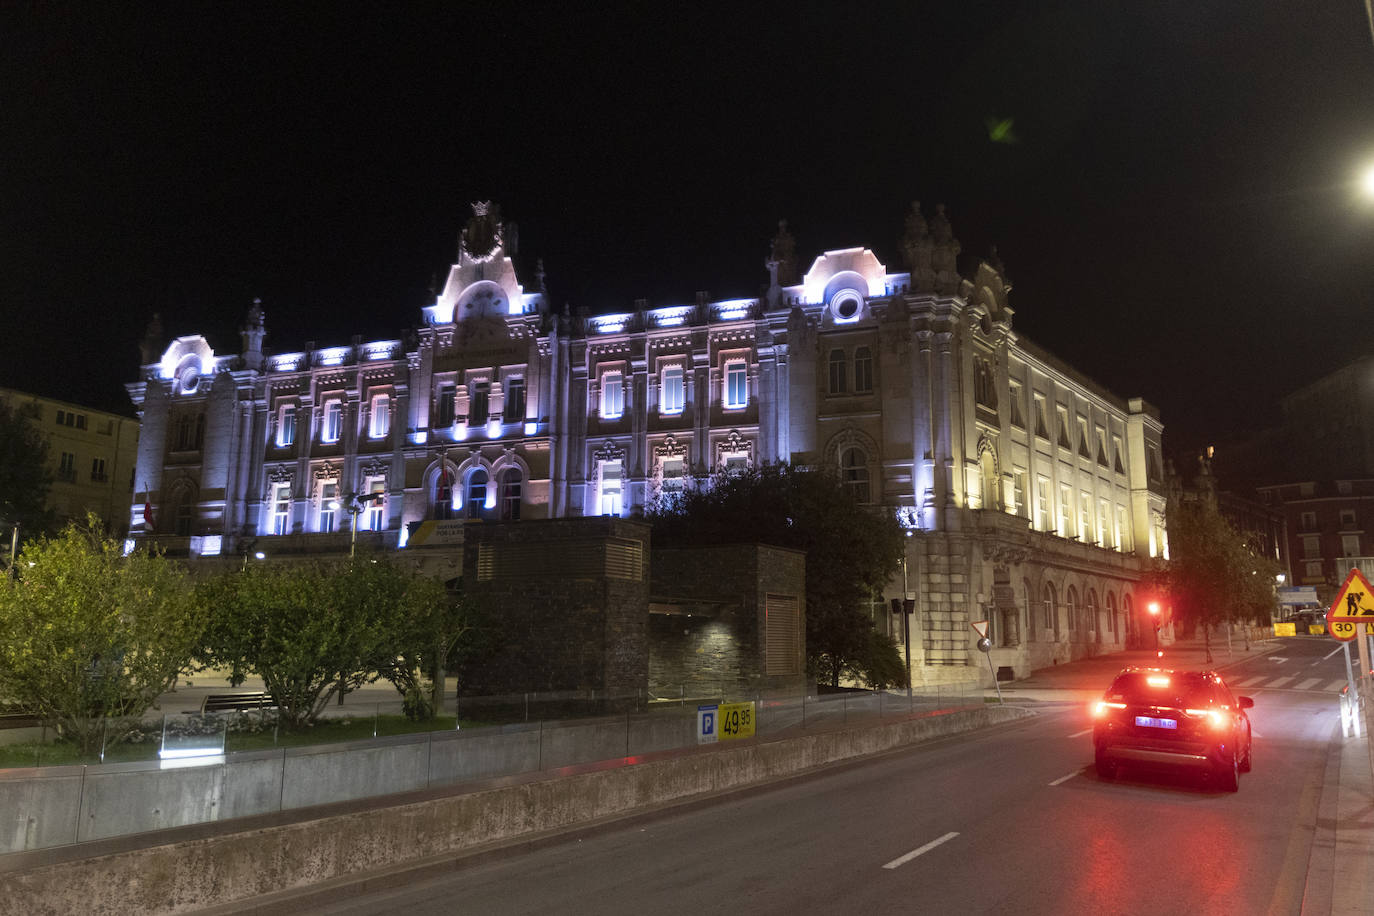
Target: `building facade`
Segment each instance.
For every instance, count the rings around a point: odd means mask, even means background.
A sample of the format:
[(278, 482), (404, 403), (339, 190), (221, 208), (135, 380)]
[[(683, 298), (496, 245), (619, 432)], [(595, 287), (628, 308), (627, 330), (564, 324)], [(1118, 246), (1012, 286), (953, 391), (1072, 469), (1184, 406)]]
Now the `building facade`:
[(47, 467), (52, 479), (47, 502), (59, 522), (83, 520), (88, 512), (94, 512), (121, 537), (128, 531), (128, 507), (132, 497), (139, 424), (136, 419), (10, 389), (0, 389), (0, 397), (15, 410), (26, 413), (48, 443)]
[(891, 270), (867, 247), (826, 251), (802, 270), (784, 223), (771, 247), (768, 291), (758, 299), (695, 302), (594, 315), (549, 309), (540, 271), (530, 291), (517, 278), (497, 209), (475, 204), (444, 286), (410, 338), (286, 353), (264, 352), (265, 318), (257, 305), (249, 312), (238, 353), (219, 354), (199, 335), (146, 346), (140, 381), (128, 387), (143, 420), (132, 530), (186, 556), (345, 551), (351, 542), (451, 556), (468, 521), (636, 515), (659, 500), (735, 468), (776, 461), (836, 466), (858, 501), (897, 515), (910, 534), (901, 578), (873, 602), (876, 623), (899, 635), (885, 599), (905, 593), (915, 601), (908, 627), (917, 682), (975, 678), (987, 665), (973, 648), (971, 622), (991, 620), (994, 664), (1006, 676), (1125, 644), (1139, 631), (1133, 591), (1146, 558), (1166, 555), (1160, 415), (1142, 399), (1121, 399), (1014, 332), (1005, 273), (994, 257), (963, 278), (955, 269), (959, 244), (941, 207), (929, 218), (914, 204), (899, 248), (904, 270)]

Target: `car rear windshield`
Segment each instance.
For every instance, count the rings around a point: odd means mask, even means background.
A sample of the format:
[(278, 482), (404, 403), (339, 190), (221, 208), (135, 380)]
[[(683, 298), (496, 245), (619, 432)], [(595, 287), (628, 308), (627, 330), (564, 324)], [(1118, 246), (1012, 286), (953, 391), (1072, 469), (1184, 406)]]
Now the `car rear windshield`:
[(1214, 682), (1211, 677), (1198, 673), (1182, 673), (1146, 672), (1123, 672), (1108, 690), (1107, 699), (1134, 704), (1185, 707), (1183, 706), (1207, 706), (1214, 698)]

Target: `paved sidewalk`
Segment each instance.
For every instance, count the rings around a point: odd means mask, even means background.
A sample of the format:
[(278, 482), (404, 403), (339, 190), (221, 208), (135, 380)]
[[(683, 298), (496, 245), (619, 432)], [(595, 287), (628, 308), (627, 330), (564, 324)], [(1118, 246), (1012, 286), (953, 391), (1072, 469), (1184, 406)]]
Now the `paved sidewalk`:
[[(1317, 828), (1308, 867), (1302, 914), (1366, 914), (1374, 912), (1374, 786), (1367, 737), (1342, 738), (1337, 724), (1333, 731), (1317, 815)], [(1006, 703), (1089, 703), (1101, 696), (1115, 674), (1126, 666), (1155, 666), (1189, 670), (1210, 669), (1220, 671), (1273, 649), (1278, 641), (1269, 639), (1252, 642), (1249, 651), (1238, 639), (1228, 648), (1224, 640), (1212, 642), (1210, 663), (1201, 637), (1163, 646), (1161, 658), (1154, 649), (1122, 651), (1033, 671), (1030, 677), (1001, 686)], [(996, 699), (996, 691), (989, 687), (985, 696)]]

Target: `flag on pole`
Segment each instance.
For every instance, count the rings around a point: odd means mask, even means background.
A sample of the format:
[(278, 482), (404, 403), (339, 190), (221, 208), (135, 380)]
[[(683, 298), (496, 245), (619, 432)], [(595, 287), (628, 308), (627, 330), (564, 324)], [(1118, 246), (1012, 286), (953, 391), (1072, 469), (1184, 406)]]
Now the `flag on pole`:
[(145, 500), (143, 508), (143, 520), (146, 528), (150, 529), (154, 528), (153, 517), (153, 511), (150, 499), (150, 494), (147, 490), (145, 482)]

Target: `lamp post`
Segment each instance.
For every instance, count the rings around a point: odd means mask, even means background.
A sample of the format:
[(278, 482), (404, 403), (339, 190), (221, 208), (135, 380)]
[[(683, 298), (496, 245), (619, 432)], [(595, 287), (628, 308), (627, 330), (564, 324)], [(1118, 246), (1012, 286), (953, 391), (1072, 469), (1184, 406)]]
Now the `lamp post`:
[(1148, 605), (1148, 610), (1152, 617), (1155, 640), (1155, 647), (1158, 657), (1160, 648), (1159, 644), (1160, 618), (1160, 607), (1158, 601), (1151, 601)]
[[(378, 502), (385, 497), (385, 493), (353, 494), (347, 496), (343, 508), (350, 514), (350, 559), (356, 555), (356, 538), (358, 517), (365, 509), (369, 503)], [(335, 502), (333, 506), (338, 509), (339, 504)]]

